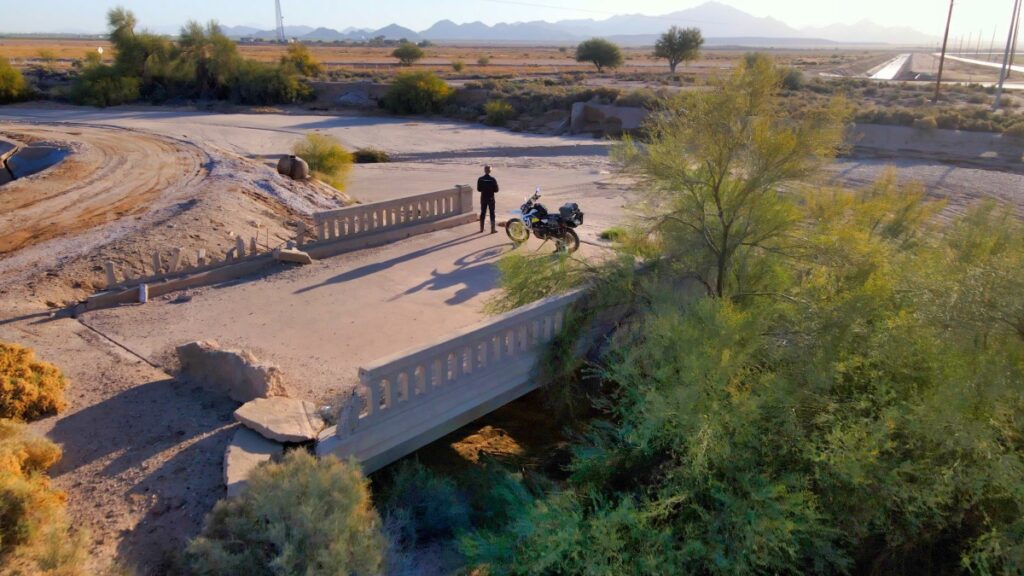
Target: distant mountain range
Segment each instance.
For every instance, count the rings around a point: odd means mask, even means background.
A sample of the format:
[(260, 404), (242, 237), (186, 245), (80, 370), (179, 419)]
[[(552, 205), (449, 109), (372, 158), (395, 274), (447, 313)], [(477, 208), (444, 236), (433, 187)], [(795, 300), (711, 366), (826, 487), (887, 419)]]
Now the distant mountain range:
[[(933, 45), (939, 38), (908, 27), (885, 27), (866, 20), (851, 25), (837, 24), (823, 27), (797, 29), (771, 17), (757, 17), (717, 1), (711, 1), (695, 7), (659, 16), (635, 14), (614, 16), (604, 20), (582, 19), (553, 22), (538, 21), (496, 24), (492, 26), (479, 22), (458, 24), (450, 20), (441, 20), (429, 28), (418, 32), (395, 23), (376, 30), (352, 28), (337, 30), (324, 27), (286, 26), (286, 36), (304, 41), (364, 41), (379, 37), (391, 40), (454, 42), (544, 43), (572, 44), (591, 37), (605, 37), (629, 46), (651, 45), (661, 33), (673, 25), (700, 28), (709, 45), (784, 46), (842, 44), (878, 44)], [(246, 26), (228, 26), (223, 29), (232, 38), (276, 39), (276, 31)]]

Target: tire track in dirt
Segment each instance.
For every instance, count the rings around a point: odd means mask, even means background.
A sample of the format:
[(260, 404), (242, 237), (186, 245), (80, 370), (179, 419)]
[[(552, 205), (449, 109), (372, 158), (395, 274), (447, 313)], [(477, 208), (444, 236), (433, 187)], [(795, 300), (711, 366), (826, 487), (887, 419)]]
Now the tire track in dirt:
[(125, 218), (152, 211), (181, 200), (205, 178), (208, 156), (195, 146), (163, 137), (125, 129), (77, 124), (73, 126), (0, 123), (0, 133), (11, 139), (23, 141), (48, 141), (66, 146), (73, 151), (65, 161), (46, 171), (8, 184), (0, 190), (0, 256), (27, 246), (71, 235)]

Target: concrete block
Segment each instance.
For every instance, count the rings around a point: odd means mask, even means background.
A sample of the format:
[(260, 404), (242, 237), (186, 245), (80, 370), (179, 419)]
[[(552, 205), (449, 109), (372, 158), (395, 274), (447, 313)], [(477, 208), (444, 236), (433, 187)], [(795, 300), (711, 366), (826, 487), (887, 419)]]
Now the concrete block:
[(238, 429), (225, 452), (224, 461), (224, 480), (227, 490), (227, 498), (234, 498), (241, 494), (245, 487), (252, 472), (260, 465), (280, 458), (283, 454), (283, 446), (279, 443), (268, 440), (250, 429), (242, 427)]
[(241, 351), (222, 350), (216, 342), (210, 341), (188, 343), (177, 348), (182, 374), (186, 379), (197, 382), (205, 387), (227, 395), (236, 401), (244, 403), (255, 399), (287, 395), (284, 375), (277, 366), (260, 363), (258, 359), (249, 352)]
[(311, 257), (308, 253), (295, 249), (279, 249), (274, 252), (274, 257), (276, 261), (306, 265), (314, 263)]
[(276, 398), (261, 398), (248, 402), (235, 411), (234, 416), (236, 420), (270, 440), (287, 443), (301, 443), (315, 441), (320, 433), (326, 426), (317, 406), (312, 403), (295, 399), (278, 397)]

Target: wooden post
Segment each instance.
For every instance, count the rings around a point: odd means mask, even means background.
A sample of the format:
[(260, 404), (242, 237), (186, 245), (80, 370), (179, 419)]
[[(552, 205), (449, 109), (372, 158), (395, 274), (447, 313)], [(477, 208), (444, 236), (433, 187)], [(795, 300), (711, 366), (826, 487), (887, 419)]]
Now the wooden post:
[(117, 280), (114, 267), (114, 262), (108, 261), (104, 263), (105, 272), (106, 270), (107, 286), (109, 288), (114, 286), (117, 284)]
[(199, 249), (197, 252), (197, 266), (202, 267), (207, 264), (206, 249)]
[(179, 247), (173, 248), (171, 259), (168, 265), (168, 272), (171, 273), (178, 271), (181, 266), (183, 254), (183, 249)]
[(235, 253), (236, 257), (240, 259), (245, 257), (246, 254), (245, 249), (245, 242), (241, 236), (236, 236), (236, 248)]
[(161, 257), (159, 251), (155, 251), (152, 256), (152, 266), (153, 264), (154, 275), (159, 275), (163, 270), (163, 265)]

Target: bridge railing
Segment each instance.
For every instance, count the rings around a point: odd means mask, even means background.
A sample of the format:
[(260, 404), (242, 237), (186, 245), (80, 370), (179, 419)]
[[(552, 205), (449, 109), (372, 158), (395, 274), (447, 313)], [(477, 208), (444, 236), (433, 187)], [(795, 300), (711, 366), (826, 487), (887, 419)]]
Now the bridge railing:
[(522, 385), (513, 378), (509, 381), (489, 376), (505, 373), (521, 374), (534, 370), (542, 347), (556, 337), (562, 329), (570, 306), (584, 295), (584, 291), (578, 290), (563, 295), (552, 297), (484, 321), (441, 342), (383, 359), (359, 371), (361, 392), (355, 391), (342, 408), (336, 434), (341, 439), (399, 420), (422, 407), (428, 410), (435, 397), (451, 392), (471, 398), (478, 392), (484, 396), (502, 394), (501, 387)]
[(472, 188), (468, 186), (457, 186), (450, 189), (370, 204), (353, 206), (331, 211), (314, 214), (314, 221), (317, 240), (321, 242), (340, 240), (401, 227), (430, 222), (473, 212)]

